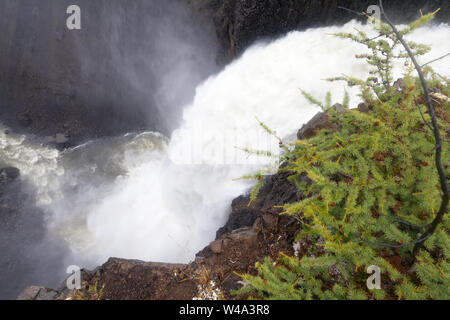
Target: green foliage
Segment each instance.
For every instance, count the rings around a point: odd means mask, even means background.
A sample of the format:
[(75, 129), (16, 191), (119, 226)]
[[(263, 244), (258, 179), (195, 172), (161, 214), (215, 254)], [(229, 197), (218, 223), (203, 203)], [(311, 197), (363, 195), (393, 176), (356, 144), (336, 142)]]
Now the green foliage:
[(315, 98), (310, 94), (307, 92), (303, 90), (300, 90), (303, 96), (311, 103), (320, 107), (324, 112), (332, 107), (332, 97), (330, 92), (327, 92), (325, 100), (325, 103), (320, 102), (320, 101)]
[[(375, 30), (379, 32), (379, 36), (373, 38), (369, 38), (366, 33), (360, 30), (356, 30), (356, 33), (336, 33), (335, 36), (345, 39), (349, 39), (366, 46), (370, 53), (360, 54), (356, 54), (356, 59), (364, 59), (369, 64), (373, 66), (369, 76), (366, 80), (358, 79), (345, 75), (328, 79), (330, 81), (345, 81), (350, 86), (359, 85), (363, 91), (362, 95), (370, 105), (373, 99), (371, 93), (373, 92), (378, 98), (383, 100), (385, 95), (387, 97), (393, 93), (395, 89), (392, 85), (392, 80), (393, 60), (400, 59), (407, 59), (406, 64), (410, 65), (408, 53), (399, 51), (401, 44), (389, 25), (381, 21), (377, 20), (373, 25)], [(413, 22), (400, 31), (401, 36), (406, 35), (429, 22), (437, 11), (424, 16)], [(425, 45), (416, 43), (412, 41), (406, 41), (415, 56), (423, 55), (430, 51), (430, 47)], [(372, 89), (369, 94), (368, 89)]]
[(99, 286), (98, 282), (95, 282), (94, 285), (90, 285), (87, 289), (79, 290), (76, 293), (73, 298), (75, 300), (102, 300), (104, 296), (104, 289), (105, 285)]
[[(398, 44), (388, 25), (382, 24), (376, 28), (387, 40), (371, 40), (361, 31), (357, 35), (337, 34), (368, 46), (373, 54), (360, 56), (376, 68), (371, 75), (381, 78), (381, 82), (371, 77), (365, 80), (343, 77), (347, 82), (361, 86), (363, 99), (371, 108), (370, 112), (364, 113), (352, 109), (341, 113), (329, 108), (330, 121), (337, 125), (337, 130), (322, 130), (314, 137), (306, 141), (297, 141), (294, 149), (288, 149), (285, 159), (286, 165), (279, 170), (294, 173), (290, 178), (295, 182), (304, 172), (314, 182), (309, 185), (298, 185), (306, 199), (284, 206), (284, 213), (297, 219), (302, 226), (297, 235), (297, 241), (312, 237), (316, 242), (309, 252), (300, 257), (288, 256), (282, 253), (276, 261), (266, 258), (263, 264), (256, 264), (258, 275), (242, 275), (246, 286), (234, 293), (241, 295), (249, 295), (254, 298), (279, 299), (450, 299), (450, 293), (450, 219), (447, 214), (435, 233), (427, 240), (414, 265), (410, 263), (413, 244), (420, 238), (420, 234), (433, 220), (441, 200), (439, 179), (434, 164), (434, 136), (425, 124), (418, 108), (423, 101), (423, 91), (418, 80), (407, 73), (403, 80), (404, 90), (392, 88), (392, 59), (405, 57), (403, 53), (393, 53)], [(450, 164), (449, 135), (449, 102), (438, 107), (439, 123), (444, 141), (442, 160), (444, 164)], [(436, 88), (448, 97), (450, 90), (449, 81), (427, 67), (425, 74), (431, 88)], [(371, 291), (366, 287), (367, 266), (376, 265), (382, 270), (382, 289)], [(432, 16), (427, 14), (401, 31), (406, 34), (429, 21)], [(309, 100), (325, 109), (332, 103), (330, 97), (324, 105), (302, 91)], [(417, 56), (429, 49), (424, 46), (411, 43)], [(371, 97), (371, 91), (378, 99)]]

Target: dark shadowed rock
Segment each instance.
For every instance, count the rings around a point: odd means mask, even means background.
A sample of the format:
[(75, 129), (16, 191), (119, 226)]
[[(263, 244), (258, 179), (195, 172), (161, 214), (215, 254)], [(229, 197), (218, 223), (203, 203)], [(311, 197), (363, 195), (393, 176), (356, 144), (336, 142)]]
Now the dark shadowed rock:
[(0, 168), (0, 184), (1, 184), (13, 181), (17, 179), (20, 175), (20, 170), (16, 168), (12, 167), (8, 167), (4, 168)]
[(321, 112), (317, 114), (306, 124), (300, 129), (297, 134), (297, 138), (301, 140), (308, 139), (309, 139), (316, 135), (317, 131), (321, 130), (322, 129), (331, 129), (333, 125), (329, 122), (329, 114), (325, 112)]
[[(278, 214), (280, 209), (274, 207), (298, 201), (304, 197), (298, 190), (294, 182), (289, 181), (290, 173), (282, 172), (266, 178), (265, 184), (261, 189), (257, 198), (249, 205), (250, 201), (249, 195), (239, 197), (233, 200), (231, 213), (227, 222), (224, 226), (217, 231), (216, 235), (216, 239), (220, 238), (223, 235), (237, 229), (252, 226), (257, 218), (261, 217), (263, 213)], [(307, 178), (303, 176), (298, 179), (307, 182)]]
[[(297, 136), (298, 139), (301, 140), (309, 139), (315, 136), (319, 130), (325, 129), (334, 130), (338, 130), (338, 125), (333, 123), (329, 121), (330, 117), (329, 110), (324, 112), (320, 112), (315, 115), (309, 122), (302, 126), (302, 128), (298, 131)], [(334, 105), (333, 104), (332, 109), (337, 112), (344, 112), (347, 110), (340, 104), (338, 103)]]
[(31, 125), (33, 121), (30, 115), (26, 113), (22, 113), (24, 114), (18, 114), (17, 117), (17, 121), (20, 126), (25, 127), (25, 128), (30, 126)]
[(370, 111), (370, 109), (367, 105), (366, 103), (360, 103), (358, 106), (358, 110), (361, 112), (366, 113)]

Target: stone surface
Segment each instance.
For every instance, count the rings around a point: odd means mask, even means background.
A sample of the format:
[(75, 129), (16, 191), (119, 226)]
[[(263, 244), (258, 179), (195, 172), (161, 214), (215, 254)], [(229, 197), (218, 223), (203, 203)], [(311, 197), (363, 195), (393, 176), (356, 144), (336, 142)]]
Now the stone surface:
[[(334, 130), (338, 130), (338, 125), (329, 121), (330, 117), (329, 112), (325, 111), (326, 112), (320, 112), (313, 117), (309, 122), (302, 126), (302, 128), (298, 131), (297, 136), (298, 139), (301, 140), (309, 139), (315, 136), (319, 130), (325, 129)], [(338, 112), (345, 112), (346, 110), (340, 104), (336, 104), (331, 108)]]
[(329, 119), (329, 115), (327, 113), (321, 112), (317, 114), (312, 118), (312, 119), (299, 130), (297, 134), (297, 138), (301, 140), (306, 139), (313, 138), (311, 137), (315, 136), (316, 132), (321, 129), (330, 127)]
[(213, 242), (210, 244), (210, 247), (212, 251), (213, 252), (217, 254), (220, 254), (222, 251), (222, 242), (223, 244), (222, 240), (218, 240)]

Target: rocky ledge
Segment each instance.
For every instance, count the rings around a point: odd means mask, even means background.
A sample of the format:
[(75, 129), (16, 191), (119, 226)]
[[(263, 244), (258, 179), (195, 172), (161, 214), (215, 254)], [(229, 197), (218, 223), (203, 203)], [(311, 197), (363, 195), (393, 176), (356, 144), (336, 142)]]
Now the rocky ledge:
[[(236, 289), (241, 285), (238, 273), (253, 272), (255, 263), (267, 256), (275, 257), (280, 250), (293, 255), (292, 241), (299, 226), (288, 217), (278, 215), (268, 202), (282, 204), (285, 200), (289, 201), (297, 199), (295, 187), (288, 182), (282, 174), (269, 178), (265, 193), (258, 198), (258, 202), (250, 207), (245, 206), (249, 198), (241, 197), (232, 202), (234, 206), (227, 225), (218, 232), (219, 237), (196, 255), (195, 260), (189, 264), (170, 264), (111, 258), (103, 265), (93, 270), (82, 270), (82, 290), (68, 290), (65, 280), (58, 289), (29, 286), (19, 295), (18, 300), (61, 300), (84, 299), (140, 300), (201, 299), (232, 299), (231, 290)], [(262, 206), (266, 202), (267, 207)]]

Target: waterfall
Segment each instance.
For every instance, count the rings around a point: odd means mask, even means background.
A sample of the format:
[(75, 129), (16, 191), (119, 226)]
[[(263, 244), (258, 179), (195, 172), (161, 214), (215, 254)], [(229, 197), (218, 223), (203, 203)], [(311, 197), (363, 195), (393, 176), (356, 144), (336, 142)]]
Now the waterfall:
[[(93, 266), (112, 256), (152, 261), (175, 262), (190, 262), (197, 252), (214, 239), (216, 231), (226, 222), (232, 199), (246, 192), (253, 183), (235, 179), (268, 166), (273, 166), (275, 159), (250, 156), (239, 148), (261, 149), (279, 153), (278, 141), (264, 132), (256, 119), (263, 122), (281, 137), (288, 139), (319, 110), (301, 95), (300, 88), (323, 100), (328, 90), (332, 93), (333, 102), (341, 102), (347, 89), (351, 98), (351, 106), (358, 106), (357, 88), (346, 88), (343, 83), (329, 83), (322, 79), (345, 74), (366, 79), (369, 67), (354, 57), (365, 50), (360, 45), (330, 36), (336, 32), (353, 32), (354, 28), (362, 29), (370, 35), (370, 27), (353, 21), (343, 26), (312, 29), (301, 32), (292, 32), (273, 42), (256, 43), (238, 59), (197, 87), (195, 97), (190, 105), (185, 106), (182, 125), (168, 138), (152, 132), (130, 134), (120, 137), (96, 140), (63, 152), (28, 141), (27, 137), (0, 134), (0, 160), (21, 170), (23, 178), (29, 180), (38, 190), (38, 203), (48, 214), (47, 222), (49, 231), (66, 240), (72, 251), (71, 263)], [(423, 63), (450, 52), (450, 43), (442, 40), (450, 37), (450, 27), (445, 24), (427, 26), (414, 32), (409, 38), (432, 45), (432, 52), (418, 59)], [(444, 75), (449, 76), (448, 60), (434, 62), (433, 67)], [(395, 76), (400, 77), (404, 69), (404, 61), (400, 61), (395, 71)]]

